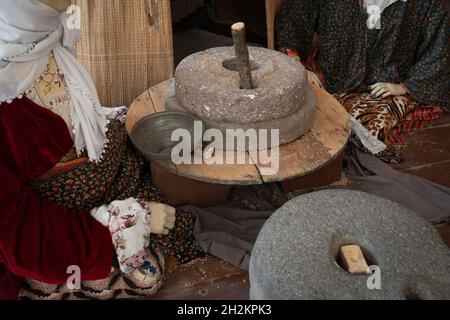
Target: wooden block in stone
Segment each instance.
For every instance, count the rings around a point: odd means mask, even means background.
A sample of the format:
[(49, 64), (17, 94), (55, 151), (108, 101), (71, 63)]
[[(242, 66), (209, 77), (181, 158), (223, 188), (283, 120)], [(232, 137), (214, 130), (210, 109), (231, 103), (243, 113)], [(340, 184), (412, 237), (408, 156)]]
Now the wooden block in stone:
[(340, 248), (341, 263), (345, 270), (354, 275), (359, 275), (368, 274), (369, 270), (369, 267), (366, 261), (360, 246), (356, 245), (348, 245)]

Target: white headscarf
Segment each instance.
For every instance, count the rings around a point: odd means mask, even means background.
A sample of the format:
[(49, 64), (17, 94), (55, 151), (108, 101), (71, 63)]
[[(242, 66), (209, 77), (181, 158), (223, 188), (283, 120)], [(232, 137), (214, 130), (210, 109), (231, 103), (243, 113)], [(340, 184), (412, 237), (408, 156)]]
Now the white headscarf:
[(73, 54), (73, 47), (79, 40), (79, 30), (70, 29), (66, 22), (70, 16), (66, 13), (62, 13), (36, 0), (0, 0), (0, 103), (21, 97), (33, 87), (34, 83), (44, 72), (52, 52), (60, 71), (64, 76), (70, 97), (71, 114), (74, 143), (78, 153), (86, 150), (90, 159), (94, 161), (100, 160), (105, 146), (107, 142), (106, 133), (109, 121), (107, 115), (115, 114), (124, 108), (106, 111), (101, 106), (95, 86), (90, 76), (78, 61)]

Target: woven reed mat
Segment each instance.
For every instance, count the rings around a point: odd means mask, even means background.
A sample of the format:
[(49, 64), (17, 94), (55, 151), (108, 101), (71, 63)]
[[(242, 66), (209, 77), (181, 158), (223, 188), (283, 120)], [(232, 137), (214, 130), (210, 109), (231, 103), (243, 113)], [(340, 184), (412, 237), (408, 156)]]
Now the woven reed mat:
[(97, 88), (103, 106), (115, 106), (130, 105), (135, 98), (148, 88), (173, 76), (173, 48), (170, 0), (73, 0), (72, 2), (81, 7), (81, 41), (77, 47), (77, 57), (91, 75)]

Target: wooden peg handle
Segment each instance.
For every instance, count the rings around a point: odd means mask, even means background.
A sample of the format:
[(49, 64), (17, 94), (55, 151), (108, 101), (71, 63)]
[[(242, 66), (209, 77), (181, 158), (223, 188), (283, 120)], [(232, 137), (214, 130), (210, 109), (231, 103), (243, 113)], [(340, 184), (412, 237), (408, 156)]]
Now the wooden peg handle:
[(253, 83), (250, 64), (248, 48), (246, 42), (246, 32), (245, 25), (242, 21), (237, 23), (233, 24), (231, 28), (232, 30), (233, 41), (235, 49), (236, 60), (236, 64), (240, 77), (240, 81), (241, 89), (245, 89), (249, 90), (254, 88)]

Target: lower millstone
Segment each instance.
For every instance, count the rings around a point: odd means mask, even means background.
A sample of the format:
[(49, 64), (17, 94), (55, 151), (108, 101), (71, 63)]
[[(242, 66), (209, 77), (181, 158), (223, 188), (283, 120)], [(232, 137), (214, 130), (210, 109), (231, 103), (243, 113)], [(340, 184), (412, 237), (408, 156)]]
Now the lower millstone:
[[(277, 147), (294, 141), (305, 134), (313, 126), (315, 117), (316, 99), (313, 91), (308, 90), (307, 104), (302, 108), (287, 117), (273, 120), (248, 123), (226, 122), (217, 122), (206, 119), (201, 119), (206, 129), (216, 129), (220, 130), (227, 141), (232, 141), (236, 136), (227, 134), (227, 130), (240, 130), (246, 131), (254, 129), (259, 136), (260, 130), (267, 130), (267, 137), (266, 141), (258, 140), (256, 145), (249, 145), (248, 142), (243, 146), (238, 147), (235, 143), (230, 149), (234, 151), (250, 151), (267, 149), (269, 147)], [(166, 111), (172, 111), (188, 112), (178, 101), (175, 95), (175, 89), (173, 85), (168, 90), (166, 94)], [(279, 130), (279, 139), (275, 139), (272, 144), (272, 130)], [(229, 149), (225, 146), (225, 150)]]
[[(252, 253), (250, 267), (251, 298), (267, 300), (336, 300), (367, 300), (382, 299), (393, 300), (416, 299), (450, 299), (450, 250), (446, 247), (435, 228), (415, 213), (393, 202), (366, 193), (346, 190), (325, 190), (303, 195), (290, 201), (272, 215), (261, 231)], [(373, 274), (365, 275), (353, 275), (345, 270), (338, 259), (340, 248), (350, 244), (360, 246), (369, 266), (373, 269)]]

